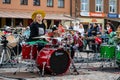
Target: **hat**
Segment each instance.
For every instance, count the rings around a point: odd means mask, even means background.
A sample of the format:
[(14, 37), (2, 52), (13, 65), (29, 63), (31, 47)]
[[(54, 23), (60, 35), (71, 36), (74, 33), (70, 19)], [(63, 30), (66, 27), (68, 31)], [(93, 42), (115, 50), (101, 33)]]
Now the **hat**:
[(39, 14), (41, 14), (42, 18), (46, 17), (45, 16), (45, 12), (41, 10), (37, 10), (33, 12), (31, 17), (34, 21), (36, 15)]

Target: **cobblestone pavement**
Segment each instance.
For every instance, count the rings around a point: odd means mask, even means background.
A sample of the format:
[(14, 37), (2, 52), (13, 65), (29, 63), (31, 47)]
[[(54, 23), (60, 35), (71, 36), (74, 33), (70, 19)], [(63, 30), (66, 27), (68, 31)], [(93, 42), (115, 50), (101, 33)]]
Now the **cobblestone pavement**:
[[(57, 76), (45, 74), (42, 78), (41, 74), (40, 76), (35, 70), (32, 74), (29, 70), (25, 70), (29, 67), (24, 67), (25, 63), (14, 65), (15, 66), (8, 65), (0, 67), (0, 80), (120, 80), (120, 68), (117, 67), (119, 66), (114, 65), (114, 61), (110, 61), (110, 60), (104, 62), (102, 61), (98, 61), (92, 59), (94, 58), (88, 57), (90, 58), (88, 63), (87, 64), (88, 58), (86, 60), (86, 55), (84, 54), (85, 55), (81, 55), (78, 59), (78, 57), (74, 59), (75, 63), (75, 65), (79, 73), (79, 75), (74, 74), (73, 69), (74, 68), (70, 67), (70, 70), (69, 70), (65, 73), (61, 75), (55, 75)], [(14, 71), (15, 73), (17, 69), (18, 70), (16, 74), (14, 76)], [(19, 66), (23, 65), (22, 66), (22, 67)], [(70, 71), (71, 70), (73, 71)]]
[[(80, 63), (75, 63), (76, 66), (79, 73), (79, 75), (73, 74), (70, 74), (73, 73), (75, 72), (71, 71), (71, 73), (70, 72), (70, 71), (67, 72), (61, 75), (54, 76), (52, 75), (45, 74), (43, 77), (36, 72), (36, 71), (32, 73), (28, 70), (27, 72), (25, 67), (19, 69), (21, 70), (19, 72), (18, 70), (15, 76), (14, 73), (17, 69), (18, 68), (0, 68), (0, 80), (120, 80), (120, 79), (118, 79), (120, 76), (120, 70), (119, 68), (109, 67), (99, 68), (101, 67), (94, 67), (92, 66), (96, 64), (90, 64), (88, 68), (88, 66), (86, 66), (86, 63), (82, 63), (82, 67)], [(74, 69), (69, 69), (72, 70), (73, 70)]]

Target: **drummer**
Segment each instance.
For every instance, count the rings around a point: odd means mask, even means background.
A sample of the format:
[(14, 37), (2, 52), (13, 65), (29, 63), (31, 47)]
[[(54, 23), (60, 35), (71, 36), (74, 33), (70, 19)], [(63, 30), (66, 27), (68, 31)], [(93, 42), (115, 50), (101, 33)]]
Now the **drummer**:
[[(45, 34), (45, 24), (43, 23), (43, 19), (45, 16), (45, 12), (41, 10), (37, 10), (33, 12), (32, 16), (31, 16), (33, 21), (30, 25), (30, 36), (28, 40), (29, 41), (36, 41), (40, 39), (36, 39), (33, 37), (36, 37), (41, 36)], [(44, 46), (43, 44), (39, 44), (38, 46), (39, 50)]]

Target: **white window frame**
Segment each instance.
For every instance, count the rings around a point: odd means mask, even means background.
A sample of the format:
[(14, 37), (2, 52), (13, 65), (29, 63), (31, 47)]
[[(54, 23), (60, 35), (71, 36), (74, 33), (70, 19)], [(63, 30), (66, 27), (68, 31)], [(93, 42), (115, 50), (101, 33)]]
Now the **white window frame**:
[[(103, 0), (101, 0), (102, 2), (100, 3), (100, 0), (96, 0), (95, 1), (95, 11), (98, 12), (103, 12), (103, 4)], [(98, 11), (97, 9), (98, 6)], [(98, 1), (99, 3), (97, 3)], [(101, 11), (100, 9), (101, 7)]]
[(89, 10), (89, 0), (80, 0), (81, 4), (80, 9), (83, 13), (84, 10), (84, 12), (88, 12)]
[[(117, 11), (117, 0), (109, 0), (109, 13), (116, 13)], [(113, 1), (113, 5), (112, 3)]]

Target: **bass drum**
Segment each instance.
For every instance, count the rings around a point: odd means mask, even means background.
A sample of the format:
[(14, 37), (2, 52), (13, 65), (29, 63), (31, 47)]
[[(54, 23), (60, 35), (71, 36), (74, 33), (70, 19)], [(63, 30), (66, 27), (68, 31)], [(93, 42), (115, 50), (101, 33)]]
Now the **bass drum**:
[(62, 49), (48, 48), (43, 48), (39, 53), (36, 60), (37, 65), (40, 70), (42, 70), (43, 68), (43, 64), (45, 63), (44, 69), (45, 67), (44, 71), (45, 70), (46, 73), (52, 73), (56, 74), (56, 75), (65, 73), (68, 69), (70, 65), (70, 58), (68, 53)]
[(116, 58), (116, 63), (120, 69), (120, 51), (117, 51)]

